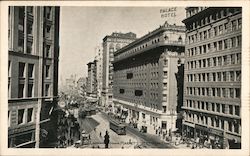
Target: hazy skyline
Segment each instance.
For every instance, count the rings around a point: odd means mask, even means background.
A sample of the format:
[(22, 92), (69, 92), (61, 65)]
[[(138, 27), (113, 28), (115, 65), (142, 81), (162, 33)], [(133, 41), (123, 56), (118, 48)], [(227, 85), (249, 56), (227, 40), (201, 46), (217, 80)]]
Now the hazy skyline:
[(182, 21), (185, 17), (185, 11), (184, 7), (178, 7), (176, 13), (176, 17), (169, 17), (161, 18), (160, 9), (165, 9), (168, 7), (61, 7), (60, 20), (60, 46), (59, 69), (59, 84), (67, 78), (69, 78), (71, 74), (75, 74), (79, 77), (87, 77), (87, 63), (94, 60), (95, 52), (95, 47), (102, 44), (102, 40), (106, 35), (110, 35), (114, 32), (119, 32), (123, 33), (132, 32), (136, 34), (138, 39), (149, 32), (154, 30), (164, 23), (166, 21), (171, 24), (183, 25)]

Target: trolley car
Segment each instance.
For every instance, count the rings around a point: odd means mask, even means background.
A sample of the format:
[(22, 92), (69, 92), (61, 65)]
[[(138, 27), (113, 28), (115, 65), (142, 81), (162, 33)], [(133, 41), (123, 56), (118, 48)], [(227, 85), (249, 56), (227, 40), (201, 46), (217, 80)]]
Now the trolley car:
[(118, 121), (111, 119), (113, 120), (110, 120), (109, 126), (110, 124), (110, 129), (117, 133), (119, 135), (126, 135), (126, 125)]

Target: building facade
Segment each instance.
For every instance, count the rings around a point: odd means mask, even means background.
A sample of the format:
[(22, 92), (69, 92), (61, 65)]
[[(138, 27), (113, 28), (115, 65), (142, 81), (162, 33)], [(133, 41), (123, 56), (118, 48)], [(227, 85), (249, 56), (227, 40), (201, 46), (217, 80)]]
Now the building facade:
[(87, 96), (96, 98), (97, 96), (97, 61), (95, 60), (92, 62), (90, 62), (87, 64), (88, 68), (88, 75), (86, 83), (86, 90)]
[(95, 53), (96, 66), (97, 86), (97, 95), (99, 99), (101, 97), (102, 85), (102, 78), (103, 72), (102, 74), (103, 66), (103, 53), (102, 46), (97, 46), (95, 50), (96, 54)]
[(58, 90), (58, 68), (59, 46), (59, 17), (60, 7), (43, 7), (21, 6), (9, 6), (8, 45), (8, 52), (9, 56), (8, 75), (8, 147), (41, 147), (49, 141), (56, 137), (55, 126), (52, 114), (53, 107), (57, 106)]
[(114, 55), (113, 53), (119, 49), (132, 42), (136, 39), (136, 34), (129, 32), (129, 33), (122, 34), (124, 33), (113, 33), (104, 37), (102, 45), (103, 51), (103, 67), (102, 74), (103, 72), (102, 81), (103, 79), (102, 88), (102, 93), (101, 98), (102, 106), (108, 107), (112, 109), (109, 110), (113, 110), (113, 101), (112, 103), (113, 95), (112, 91), (113, 85), (113, 65), (112, 63), (114, 59)]
[(115, 114), (118, 114), (121, 119), (125, 120), (125, 122), (132, 124), (140, 130), (151, 134), (168, 135), (170, 131), (176, 130), (177, 111), (181, 107), (177, 107), (182, 104), (180, 97), (182, 88), (184, 59), (185, 26), (169, 25), (166, 21), (162, 26), (140, 38), (119, 50), (114, 53), (114, 86), (113, 90), (114, 94), (114, 103), (116, 107)]
[(216, 145), (220, 148), (240, 148), (241, 142), (241, 69), (241, 42), (242, 12), (241, 8), (225, 8), (203, 7), (187, 7), (186, 12), (187, 16), (184, 22), (186, 26), (186, 52), (184, 94), (184, 103), (183, 108), (185, 112), (184, 114), (185, 118), (183, 122), (183, 132), (188, 136), (193, 138), (202, 137), (211, 140), (212, 145)]

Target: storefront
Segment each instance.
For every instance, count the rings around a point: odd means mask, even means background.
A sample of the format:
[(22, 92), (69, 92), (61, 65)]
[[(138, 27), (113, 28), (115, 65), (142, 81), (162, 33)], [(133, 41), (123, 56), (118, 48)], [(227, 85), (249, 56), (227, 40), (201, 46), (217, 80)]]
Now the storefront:
[(197, 125), (196, 123), (195, 128), (195, 137), (198, 137), (203, 139), (204, 138), (208, 136), (208, 133), (209, 129), (205, 126), (201, 125)]
[(223, 149), (224, 139), (224, 132), (220, 130), (209, 128), (209, 138), (211, 141), (212, 148), (216, 148)]
[(241, 138), (242, 137), (231, 134), (227, 133), (226, 136), (228, 143), (229, 149), (241, 149)]
[(190, 138), (194, 138), (194, 133), (195, 135), (194, 130), (195, 132), (195, 127), (194, 126), (196, 125), (186, 122), (183, 123), (182, 132), (182, 136), (184, 136)]
[(13, 129), (9, 129), (8, 132), (8, 147), (19, 148), (29, 147), (30, 148), (35, 147), (35, 124), (29, 124), (31, 125), (26, 125)]

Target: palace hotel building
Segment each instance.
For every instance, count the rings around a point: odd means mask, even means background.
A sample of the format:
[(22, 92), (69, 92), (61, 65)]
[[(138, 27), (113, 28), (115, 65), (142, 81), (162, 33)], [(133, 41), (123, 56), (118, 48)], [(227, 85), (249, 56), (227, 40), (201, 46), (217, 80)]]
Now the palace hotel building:
[(185, 26), (170, 25), (166, 22), (160, 27), (122, 48), (114, 53), (114, 59), (113, 63), (114, 67), (114, 85), (113, 90), (114, 96), (113, 100), (116, 108), (115, 113), (117, 114), (128, 123), (131, 123), (141, 131), (153, 134), (165, 133), (166, 135), (170, 131), (176, 130), (177, 111), (180, 111), (176, 108), (182, 104), (181, 94), (182, 88), (184, 60)]
[(241, 63), (242, 13), (241, 8), (237, 8), (197, 7), (188, 7), (186, 10), (186, 19), (182, 21), (186, 26), (186, 41), (184, 87), (184, 102), (182, 107), (185, 111), (183, 125), (183, 132), (189, 137), (193, 138), (206, 136), (213, 143), (217, 142), (220, 148), (240, 148), (241, 142)]
[(59, 46), (59, 15), (60, 9), (59, 7), (21, 6), (10, 6), (9, 8), (8, 43), (8, 107), (8, 147), (12, 148), (25, 147), (42, 147), (56, 137), (55, 127), (53, 112), (53, 108), (57, 105), (58, 85), (58, 68)]
[(103, 63), (102, 78), (102, 91), (101, 96), (102, 106), (104, 106), (107, 108), (111, 108), (110, 111), (114, 110), (112, 109), (114, 105), (113, 104), (113, 65), (112, 63), (114, 59), (114, 51), (116, 51), (119, 49), (132, 42), (136, 39), (136, 34), (132, 33), (133, 32), (125, 33), (119, 33), (115, 32), (110, 35), (105, 36), (103, 39), (102, 47), (103, 53), (102, 51), (103, 56), (102, 59)]

